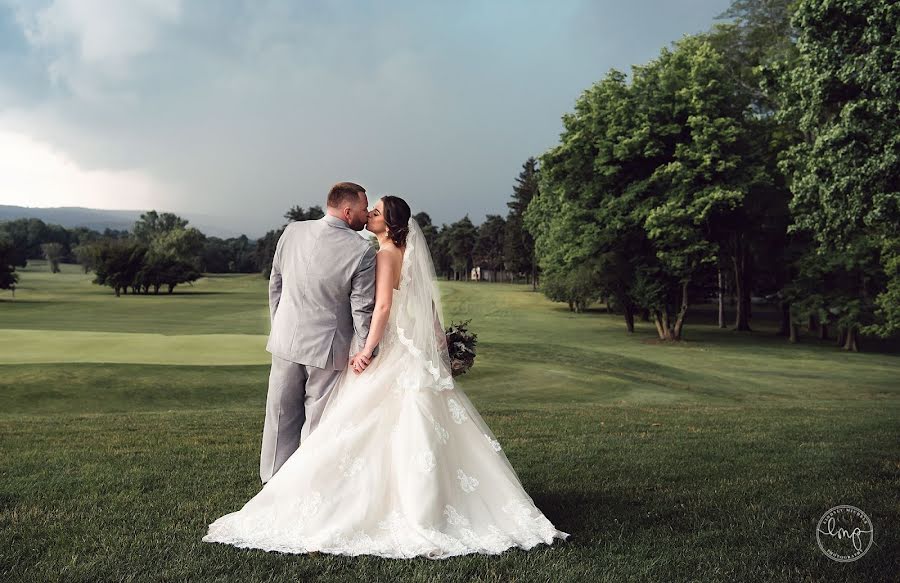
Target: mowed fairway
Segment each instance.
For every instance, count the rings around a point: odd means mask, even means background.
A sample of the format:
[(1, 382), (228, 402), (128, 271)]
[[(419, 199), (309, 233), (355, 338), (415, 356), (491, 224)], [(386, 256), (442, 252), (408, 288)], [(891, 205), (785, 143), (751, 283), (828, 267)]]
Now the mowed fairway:
[[(440, 561), (286, 555), (200, 542), (209, 521), (238, 508), (259, 490), (258, 463), (270, 356), (264, 350), (268, 324), (266, 281), (257, 275), (213, 275), (168, 295), (115, 297), (73, 265), (52, 276), (42, 262), (33, 262), (21, 273), (16, 298), (0, 291), (0, 581), (433, 581), (897, 581), (900, 565), (900, 356), (887, 350), (850, 355), (813, 339), (790, 346), (759, 318), (748, 335), (715, 328), (709, 311), (691, 310), (684, 344), (660, 345), (650, 324), (638, 322), (636, 334), (626, 335), (621, 317), (598, 310), (577, 316), (522, 285), (443, 283), (446, 320), (469, 319), (479, 341), (475, 369), (459, 381), (496, 434), (536, 505), (571, 539), (549, 547)], [(846, 565), (829, 560), (818, 548), (814, 528), (825, 510), (843, 503), (860, 507), (874, 522), (875, 542), (864, 557)]]

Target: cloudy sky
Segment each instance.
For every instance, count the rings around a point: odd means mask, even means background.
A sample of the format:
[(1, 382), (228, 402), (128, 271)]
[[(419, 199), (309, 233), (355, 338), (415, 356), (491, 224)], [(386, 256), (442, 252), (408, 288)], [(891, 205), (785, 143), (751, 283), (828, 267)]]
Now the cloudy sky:
[(557, 143), (563, 113), (571, 110), (579, 94), (613, 67), (624, 70), (650, 59), (673, 40), (708, 28), (729, 0), (597, 0), (396, 2), (271, 0), (222, 1), (140, 0), (0, 0), (0, 204), (42, 207), (67, 206), (118, 209), (156, 209), (216, 216), (220, 226), (255, 235), (282, 224), (282, 214), (292, 205), (322, 204), (330, 184), (347, 179), (366, 186), (371, 204), (382, 194), (398, 194), (439, 222), (450, 222), (467, 213), (478, 224), (486, 213), (502, 213), (523, 160)]

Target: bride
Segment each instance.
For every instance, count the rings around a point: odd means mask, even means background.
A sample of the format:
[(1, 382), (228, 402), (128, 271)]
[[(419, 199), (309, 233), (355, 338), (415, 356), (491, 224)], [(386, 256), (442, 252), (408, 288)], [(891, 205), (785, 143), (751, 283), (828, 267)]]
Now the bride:
[[(384, 196), (369, 214), (367, 229), (378, 237), (376, 308), (366, 345), (353, 359), (330, 396), (318, 426), (254, 497), (239, 510), (214, 520), (202, 541), (290, 553), (320, 552), (349, 555), (367, 554), (393, 558), (427, 557), (435, 560), (470, 553), (496, 554), (514, 546), (525, 549), (567, 537), (540, 512), (522, 486), (499, 443), (463, 391), (455, 385), (451, 375), (440, 300), (430, 253), (419, 225), (410, 216), (409, 206), (399, 197)], [(372, 359), (373, 346), (378, 345), (379, 354)]]

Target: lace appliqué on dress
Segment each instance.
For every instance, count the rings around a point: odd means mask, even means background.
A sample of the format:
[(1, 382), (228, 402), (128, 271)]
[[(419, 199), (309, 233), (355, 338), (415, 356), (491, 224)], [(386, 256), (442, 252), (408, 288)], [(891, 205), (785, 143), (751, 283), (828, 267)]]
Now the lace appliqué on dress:
[(351, 478), (361, 472), (364, 466), (364, 460), (360, 457), (352, 457), (349, 453), (345, 453), (340, 463), (339, 468), (344, 477)]
[(430, 450), (425, 450), (415, 455), (414, 459), (417, 469), (423, 473), (428, 473), (435, 469), (436, 463), (436, 459), (434, 453)]
[(502, 449), (500, 443), (487, 434), (483, 434), (493, 450), (498, 453)]
[(474, 492), (477, 487), (478, 487), (479, 483), (478, 479), (473, 476), (467, 475), (462, 469), (458, 469), (457, 474), (457, 478), (460, 482), (460, 486), (463, 491), (467, 493)]
[(447, 402), (453, 421), (458, 424), (461, 424), (469, 420), (469, 418), (463, 406), (455, 399), (449, 398)]

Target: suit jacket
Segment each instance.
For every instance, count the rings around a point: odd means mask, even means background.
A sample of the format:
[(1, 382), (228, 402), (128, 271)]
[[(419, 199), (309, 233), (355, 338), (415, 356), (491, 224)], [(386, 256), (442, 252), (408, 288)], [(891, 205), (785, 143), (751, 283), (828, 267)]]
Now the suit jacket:
[(277, 243), (269, 283), (269, 299), (271, 327), (266, 350), (283, 359), (319, 368), (341, 370), (347, 366), (354, 337), (361, 349), (368, 333), (375, 302), (375, 251), (369, 243), (340, 219), (327, 215), (320, 219), (292, 222), (287, 225)]

